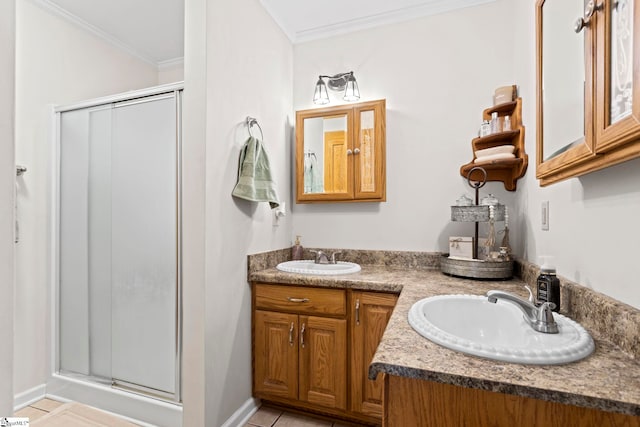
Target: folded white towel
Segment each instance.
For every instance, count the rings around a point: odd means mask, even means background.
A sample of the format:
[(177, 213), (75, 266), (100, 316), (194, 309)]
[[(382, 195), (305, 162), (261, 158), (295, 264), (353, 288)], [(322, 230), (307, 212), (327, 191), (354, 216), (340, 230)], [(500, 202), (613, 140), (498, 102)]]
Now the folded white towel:
[(474, 163), (484, 163), (496, 161), (499, 160), (516, 158), (514, 154), (506, 153), (500, 153), (502, 154), (497, 154), (486, 156), (481, 157), (477, 157), (474, 161)]
[(476, 157), (483, 157), (496, 154), (509, 153), (513, 153), (515, 150), (515, 146), (509, 144), (507, 145), (503, 145), (489, 148), (485, 149), (477, 150), (475, 152)]

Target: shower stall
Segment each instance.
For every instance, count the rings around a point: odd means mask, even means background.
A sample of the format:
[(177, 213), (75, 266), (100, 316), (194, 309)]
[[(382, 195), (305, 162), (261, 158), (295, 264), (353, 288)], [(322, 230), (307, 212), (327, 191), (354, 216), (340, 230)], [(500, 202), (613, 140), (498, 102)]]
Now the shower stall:
[(47, 386), (47, 394), (85, 403), (155, 425), (180, 425), (181, 308), (180, 163), (182, 85), (166, 85), (155, 88), (56, 108), (57, 150), (54, 221), (54, 346), (52, 377)]

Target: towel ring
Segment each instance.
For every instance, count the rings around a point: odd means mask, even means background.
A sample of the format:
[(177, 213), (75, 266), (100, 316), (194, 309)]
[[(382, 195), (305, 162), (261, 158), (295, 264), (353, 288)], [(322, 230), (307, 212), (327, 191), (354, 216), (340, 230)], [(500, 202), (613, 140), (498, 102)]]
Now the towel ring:
[(257, 119), (249, 116), (247, 116), (246, 121), (247, 126), (249, 132), (252, 137), (255, 137), (252, 132), (252, 129), (253, 125), (256, 125), (260, 131), (262, 141), (263, 139), (264, 141), (264, 135), (262, 130), (258, 122), (257, 123)]

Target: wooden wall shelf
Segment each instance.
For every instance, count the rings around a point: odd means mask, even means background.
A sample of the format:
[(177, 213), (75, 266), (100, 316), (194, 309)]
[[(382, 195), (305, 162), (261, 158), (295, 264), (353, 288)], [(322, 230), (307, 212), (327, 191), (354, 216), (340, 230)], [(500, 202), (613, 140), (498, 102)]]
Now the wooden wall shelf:
[[(503, 181), (506, 190), (515, 192), (517, 182), (526, 172), (528, 164), (528, 157), (524, 148), (524, 141), (525, 129), (522, 123), (522, 116), (521, 109), (522, 99), (518, 97), (515, 101), (504, 103), (483, 110), (483, 120), (490, 120), (492, 113), (497, 112), (499, 117), (510, 116), (512, 130), (497, 133), (482, 137), (474, 138), (471, 143), (474, 156), (471, 162), (460, 167), (460, 174), (467, 179), (471, 169), (477, 166), (484, 168), (487, 173), (487, 181)], [(516, 158), (495, 160), (475, 163), (476, 156), (474, 151), (509, 144), (513, 145)], [(475, 181), (482, 179), (481, 173), (477, 171), (470, 178)]]

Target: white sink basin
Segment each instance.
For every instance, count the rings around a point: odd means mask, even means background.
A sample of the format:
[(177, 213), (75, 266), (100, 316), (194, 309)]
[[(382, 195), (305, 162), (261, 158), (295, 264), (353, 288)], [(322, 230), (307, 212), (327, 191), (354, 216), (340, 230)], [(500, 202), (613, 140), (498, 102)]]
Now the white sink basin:
[(294, 261), (289, 261), (278, 264), (276, 268), (279, 270), (292, 273), (315, 275), (335, 275), (356, 273), (361, 270), (361, 266), (355, 263), (339, 261), (335, 264), (317, 264), (312, 260), (298, 260)]
[(423, 299), (417, 302), (411, 307), (408, 317), (409, 324), (421, 335), (438, 344), (451, 349), (486, 358), (514, 363), (531, 364), (560, 364), (572, 362), (586, 357), (592, 353), (595, 347), (592, 338), (584, 328), (574, 321), (560, 314), (554, 313), (555, 320), (558, 325), (559, 333), (549, 334), (534, 331), (524, 320), (522, 311), (515, 305), (499, 299), (496, 304), (488, 302), (487, 296), (465, 295), (441, 295)]

